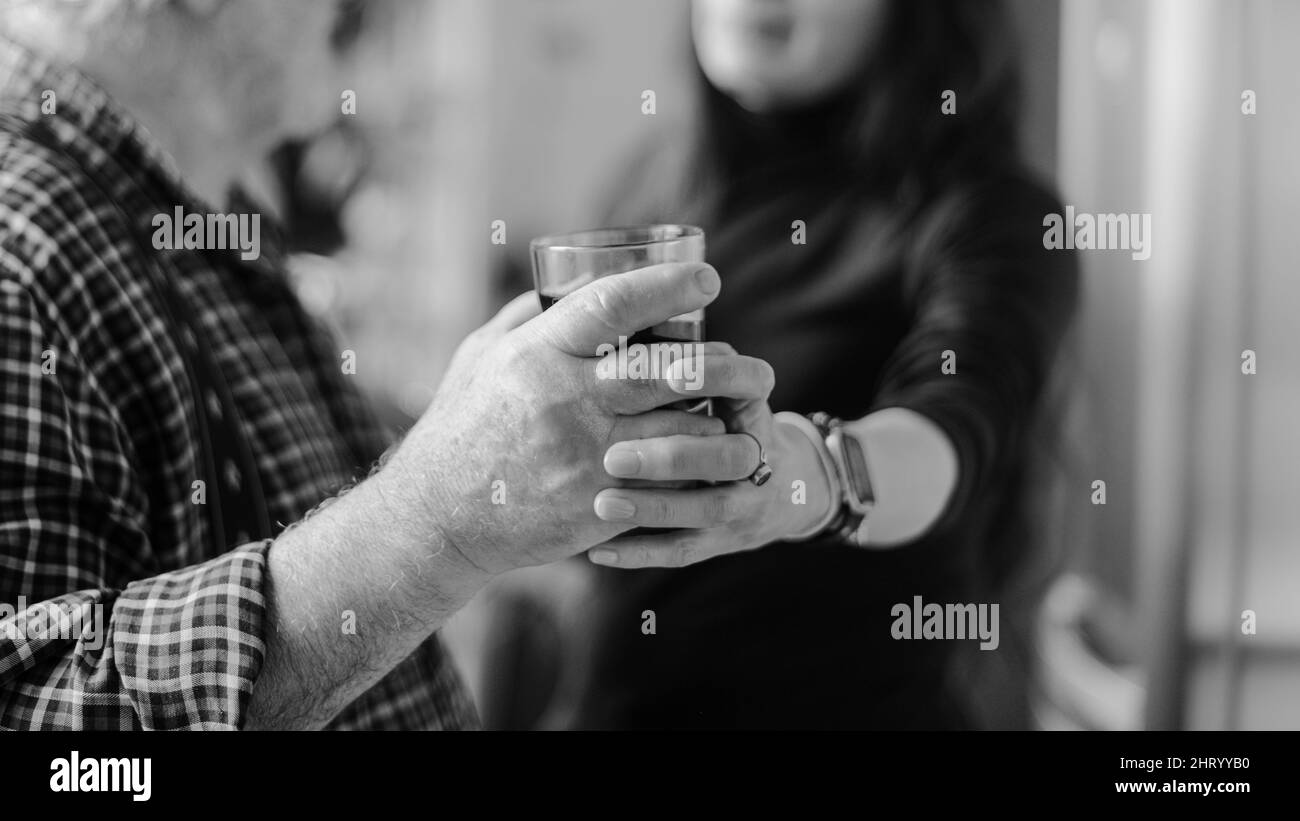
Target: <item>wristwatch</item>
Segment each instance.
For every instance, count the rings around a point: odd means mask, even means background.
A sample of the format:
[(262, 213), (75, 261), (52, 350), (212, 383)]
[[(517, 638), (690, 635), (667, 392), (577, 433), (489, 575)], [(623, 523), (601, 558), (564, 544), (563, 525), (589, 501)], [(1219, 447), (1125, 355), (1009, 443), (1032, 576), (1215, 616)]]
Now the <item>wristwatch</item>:
[(837, 476), (841, 496), (839, 512), (826, 528), (825, 532), (832, 534), (844, 542), (857, 546), (865, 546), (868, 538), (867, 525), (870, 512), (876, 502), (867, 462), (865, 449), (859, 438), (845, 428), (842, 421), (823, 412), (810, 414), (808, 419), (817, 428), (824, 440)]

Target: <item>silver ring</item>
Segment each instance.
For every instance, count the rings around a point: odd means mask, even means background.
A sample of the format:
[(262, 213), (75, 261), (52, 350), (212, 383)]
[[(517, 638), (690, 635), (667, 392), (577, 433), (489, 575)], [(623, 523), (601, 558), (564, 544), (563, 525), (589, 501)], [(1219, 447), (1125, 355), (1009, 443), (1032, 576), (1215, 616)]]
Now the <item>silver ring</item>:
[(773, 470), (766, 460), (765, 450), (760, 440), (750, 432), (742, 431), (741, 433), (748, 436), (754, 440), (759, 450), (759, 463), (755, 470), (746, 478), (756, 486), (760, 486), (766, 483), (770, 479), (773, 474)]

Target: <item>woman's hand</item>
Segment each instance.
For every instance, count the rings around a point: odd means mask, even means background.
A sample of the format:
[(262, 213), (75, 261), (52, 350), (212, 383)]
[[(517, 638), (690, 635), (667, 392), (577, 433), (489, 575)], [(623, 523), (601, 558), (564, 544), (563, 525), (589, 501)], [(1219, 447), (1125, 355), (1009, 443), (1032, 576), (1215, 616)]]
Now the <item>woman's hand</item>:
[[(593, 505), (599, 518), (646, 527), (683, 529), (657, 534), (630, 534), (609, 541), (587, 552), (596, 564), (625, 568), (680, 567), (720, 555), (753, 549), (806, 532), (827, 516), (831, 503), (829, 482), (813, 444), (801, 430), (776, 422), (766, 400), (714, 400), (716, 414), (726, 422), (729, 435), (706, 437), (675, 437), (617, 443), (607, 450), (604, 465), (612, 479), (660, 481), (674, 477), (721, 483), (689, 491), (669, 490), (662, 486), (613, 487), (600, 491)], [(759, 442), (774, 475), (759, 487), (747, 479), (759, 465)], [(681, 381), (670, 380), (674, 390), (689, 395)], [(711, 392), (707, 381), (698, 391), (705, 396)]]

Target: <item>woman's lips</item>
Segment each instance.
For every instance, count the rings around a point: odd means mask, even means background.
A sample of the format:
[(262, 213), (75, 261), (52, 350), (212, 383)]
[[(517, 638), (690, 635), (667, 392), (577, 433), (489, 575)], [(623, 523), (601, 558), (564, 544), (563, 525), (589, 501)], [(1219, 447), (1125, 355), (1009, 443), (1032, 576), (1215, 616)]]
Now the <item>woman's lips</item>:
[(793, 30), (793, 21), (787, 17), (751, 17), (735, 21), (734, 27), (739, 37), (748, 41), (769, 47), (781, 46), (788, 42)]

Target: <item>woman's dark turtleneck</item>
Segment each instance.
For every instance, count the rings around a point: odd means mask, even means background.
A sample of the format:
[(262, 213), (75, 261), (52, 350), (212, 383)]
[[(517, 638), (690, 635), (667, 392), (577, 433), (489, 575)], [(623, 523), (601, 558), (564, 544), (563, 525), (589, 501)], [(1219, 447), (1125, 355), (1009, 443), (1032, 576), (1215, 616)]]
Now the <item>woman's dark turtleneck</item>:
[[(714, 89), (704, 132), (715, 136), (694, 183), (699, 195), (637, 211), (638, 196), (654, 196), (654, 174), (623, 187), (619, 222), (697, 221), (707, 234), (707, 257), (723, 278), (722, 292), (706, 311), (707, 336), (770, 362), (777, 378), (771, 408), (858, 419), (881, 407), (901, 407), (931, 418), (950, 435), (962, 466), (956, 500), (939, 526), (905, 549), (863, 550), (827, 540), (777, 544), (676, 569), (630, 571), (597, 567), (597, 602), (581, 644), (593, 653), (575, 725), (600, 728), (946, 728), (966, 726), (960, 704), (944, 685), (963, 642), (894, 640), (890, 608), (899, 603), (995, 601), (976, 587), (991, 555), (1010, 556), (1011, 536), (989, 524), (1018, 489), (1005, 466), (1021, 462), (1020, 441), (1046, 370), (1077, 295), (1074, 258), (1042, 249), (1041, 216), (1059, 207), (1051, 194), (1021, 178), (988, 174), (972, 186), (949, 178), (945, 188), (902, 209), (894, 196), (871, 196), (873, 186), (851, 162), (855, 104), (845, 96), (770, 115), (748, 112)], [(945, 351), (958, 351), (960, 371), (949, 376), (939, 368)], [(639, 629), (648, 610), (656, 615), (657, 633), (645, 636)]]
[(844, 137), (853, 120), (857, 101), (854, 94), (840, 93), (813, 103), (764, 111), (751, 111), (711, 85), (705, 83), (706, 106), (712, 121), (706, 130), (718, 138), (705, 152), (711, 162), (717, 163), (711, 175), (729, 197), (763, 184), (763, 180), (776, 181), (795, 174), (816, 177), (842, 170), (849, 159)]

